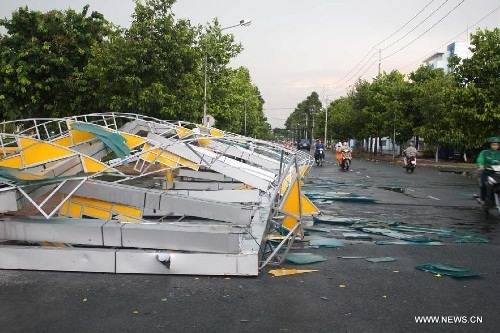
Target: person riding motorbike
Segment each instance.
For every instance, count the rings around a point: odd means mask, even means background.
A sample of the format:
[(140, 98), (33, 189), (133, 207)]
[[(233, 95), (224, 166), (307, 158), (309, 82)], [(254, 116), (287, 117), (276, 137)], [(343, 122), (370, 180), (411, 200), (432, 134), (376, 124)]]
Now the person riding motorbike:
[(488, 142), (490, 146), (489, 149), (486, 149), (480, 152), (476, 162), (481, 172), (480, 179), (480, 200), (483, 205), (488, 197), (488, 188), (487, 183), (488, 177), (495, 173), (494, 168), (496, 166), (500, 166), (500, 136), (488, 138)]
[(315, 152), (314, 157), (315, 155), (315, 159), (318, 163), (318, 160), (321, 158), (323, 161), (325, 157), (324, 152), (325, 147), (321, 140), (319, 139), (316, 140), (315, 148)]
[(339, 141), (335, 146), (335, 148), (337, 164), (340, 165), (342, 157), (342, 143)]
[[(352, 150), (349, 146), (347, 142), (343, 142), (341, 147), (340, 160), (340, 164), (339, 164), (342, 168), (346, 167), (348, 170), (350, 163), (350, 162), (352, 159)], [(343, 164), (345, 159), (348, 159), (349, 161), (349, 165), (346, 166)]]
[(408, 147), (403, 151), (403, 155), (404, 159), (403, 158), (404, 163), (404, 167), (406, 167), (408, 162), (408, 159), (414, 157), (412, 158), (416, 158), (417, 154), (417, 150), (414, 146), (413, 143), (410, 143)]

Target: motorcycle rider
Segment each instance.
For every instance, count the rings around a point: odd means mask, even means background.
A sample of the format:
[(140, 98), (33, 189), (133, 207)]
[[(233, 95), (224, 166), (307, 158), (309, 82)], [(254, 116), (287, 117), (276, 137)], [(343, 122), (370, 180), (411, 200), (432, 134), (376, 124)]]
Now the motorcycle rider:
[(349, 146), (347, 142), (343, 142), (341, 147), (340, 162), (342, 162), (344, 152), (348, 153), (348, 157), (349, 156), (351, 160), (352, 158), (352, 150)]
[(337, 164), (340, 165), (342, 157), (342, 143), (339, 141), (335, 146), (335, 148)]
[(412, 157), (415, 157), (416, 159), (417, 154), (417, 150), (414, 146), (412, 142), (411, 142), (407, 148), (403, 151), (404, 161), (404, 165), (406, 168), (408, 161), (408, 159)]
[(486, 202), (487, 194), (487, 181), (488, 177), (494, 173), (492, 167), (500, 165), (500, 136), (491, 137), (487, 140), (490, 146), (489, 149), (482, 150), (476, 161), (481, 172), (480, 179), (480, 198), (482, 203)]
[(320, 139), (316, 139), (315, 150), (315, 154), (319, 152), (321, 148), (324, 151), (325, 148), (324, 145)]

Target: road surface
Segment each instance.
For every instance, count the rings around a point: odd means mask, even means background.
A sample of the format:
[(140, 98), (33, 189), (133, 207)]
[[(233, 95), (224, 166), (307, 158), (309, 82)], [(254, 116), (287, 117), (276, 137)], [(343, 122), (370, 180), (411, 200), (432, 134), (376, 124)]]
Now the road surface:
[[(499, 224), (486, 221), (472, 196), (476, 189), (476, 179), (459, 174), (440, 172), (434, 169), (417, 168), (415, 174), (407, 175), (401, 167), (384, 162), (377, 163), (354, 159), (352, 172), (341, 173), (327, 156), (327, 165), (313, 170), (307, 182), (321, 183), (325, 178), (339, 183), (330, 190), (372, 197), (377, 200), (374, 204), (345, 202), (320, 205), (326, 213), (383, 220), (397, 220), (405, 223), (480, 232), (491, 241), (487, 244), (462, 244), (448, 243), (443, 246), (376, 245), (372, 242), (354, 242), (338, 249), (315, 249), (307, 250), (328, 257), (326, 262), (306, 266), (319, 272), (285, 277), (271, 277), (266, 271), (256, 278), (240, 278), (94, 274), (24, 271), (0, 271), (0, 332), (285, 332), (400, 332), (404, 331), (447, 332), (495, 332), (500, 326), (500, 267)], [(469, 267), (482, 274), (481, 278), (464, 280), (442, 277), (416, 270), (414, 266), (429, 262), (441, 262)], [(422, 315), (479, 317), (483, 323), (453, 324), (417, 324), (414, 317)], [(371, 263), (364, 260), (345, 260), (336, 256), (392, 256), (395, 262)], [(405, 189), (403, 193), (398, 192), (398, 187)]]

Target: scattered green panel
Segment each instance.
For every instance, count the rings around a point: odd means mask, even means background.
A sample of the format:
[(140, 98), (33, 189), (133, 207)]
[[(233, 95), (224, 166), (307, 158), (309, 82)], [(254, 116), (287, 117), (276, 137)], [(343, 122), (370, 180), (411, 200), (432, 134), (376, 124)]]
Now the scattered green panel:
[(350, 240), (372, 240), (372, 237), (369, 235), (364, 234), (360, 233), (350, 232), (346, 232), (342, 234), (344, 238)]
[(411, 237), (412, 236), (399, 232), (384, 228), (372, 228), (368, 227), (370, 228), (361, 228), (361, 232), (362, 231), (366, 233), (376, 234), (398, 239), (403, 239), (408, 240), (406, 239)]
[(343, 247), (344, 243), (340, 240), (333, 238), (315, 238), (310, 240), (309, 244), (314, 247), (325, 247), (330, 248)]
[(462, 236), (457, 236), (457, 238), (455, 241), (455, 243), (483, 243), (481, 244), (489, 243), (489, 240), (483, 237), (475, 235), (460, 235)]
[(317, 216), (314, 216), (312, 220), (316, 223), (330, 224), (339, 225), (352, 225), (352, 224), (360, 221), (361, 219), (357, 218), (339, 217), (332, 216), (326, 215), (321, 215)]
[(432, 228), (428, 227), (410, 226), (399, 225), (397, 226), (391, 227), (392, 230), (399, 231), (407, 232), (424, 233), (432, 233), (445, 236), (450, 235), (454, 232), (452, 230), (444, 229)]
[(415, 268), (422, 271), (429, 272), (436, 274), (445, 275), (457, 278), (479, 277), (479, 274), (474, 272), (468, 268), (455, 266), (446, 264), (438, 263), (428, 263), (416, 266)]
[(307, 264), (322, 262), (327, 260), (327, 258), (323, 256), (310, 253), (290, 253), (285, 257), (286, 261), (291, 263), (300, 265)]
[(117, 157), (122, 158), (126, 157), (130, 154), (130, 150), (127, 145), (124, 137), (118, 133), (114, 132), (110, 132), (99, 126), (94, 124), (88, 123), (75, 122), (70, 126), (74, 129), (94, 134), (98, 138), (111, 150), (115, 153)]
[(404, 240), (380, 240), (375, 242), (376, 245), (408, 245), (427, 246), (440, 246), (444, 245), (444, 243), (437, 241), (428, 242), (424, 243), (412, 242)]
[(368, 257), (362, 256), (339, 256), (336, 258), (343, 259), (365, 259)]
[(396, 261), (396, 259), (392, 257), (374, 257), (372, 258), (367, 258), (364, 260), (374, 263), (387, 262), (391, 262)]
[(436, 241), (437, 240), (421, 235), (417, 235), (419, 236), (414, 236), (405, 238), (401, 238), (401, 240), (408, 241), (414, 243), (428, 243)]
[(326, 228), (316, 227), (304, 227), (304, 230), (309, 232), (313, 232), (328, 233), (330, 230)]

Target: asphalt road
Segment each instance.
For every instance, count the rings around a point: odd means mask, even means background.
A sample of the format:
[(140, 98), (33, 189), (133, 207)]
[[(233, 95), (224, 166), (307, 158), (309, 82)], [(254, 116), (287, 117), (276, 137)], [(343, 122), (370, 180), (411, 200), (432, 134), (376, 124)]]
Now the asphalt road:
[[(328, 257), (326, 262), (306, 266), (319, 272), (285, 277), (272, 277), (266, 271), (256, 278), (227, 278), (175, 276), (121, 275), (20, 271), (0, 271), (0, 332), (400, 332), (404, 331), (441, 332), (498, 332), (500, 325), (500, 267), (499, 224), (485, 220), (472, 196), (476, 189), (476, 180), (463, 175), (440, 172), (434, 169), (417, 168), (415, 174), (407, 175), (402, 168), (384, 162), (376, 163), (354, 159), (352, 172), (341, 173), (331, 162), (321, 168), (314, 168), (308, 181), (319, 183), (326, 179), (333, 179), (339, 183), (331, 190), (371, 196), (378, 202), (371, 204), (344, 202), (320, 206), (327, 213), (357, 217), (375, 217), (380, 220), (395, 220), (410, 224), (478, 231), (491, 241), (487, 244), (447, 244), (443, 246), (376, 245), (372, 242), (354, 242), (338, 249), (315, 249), (307, 250)], [(454, 279), (416, 270), (414, 266), (428, 262), (441, 262), (469, 267), (483, 275), (480, 279)], [(422, 315), (455, 316), (481, 316), (482, 324), (416, 324), (414, 317)], [(396, 258), (395, 262), (371, 263), (364, 260), (345, 260), (336, 256), (390, 256)], [(404, 193), (381, 188), (387, 186), (405, 188)]]

